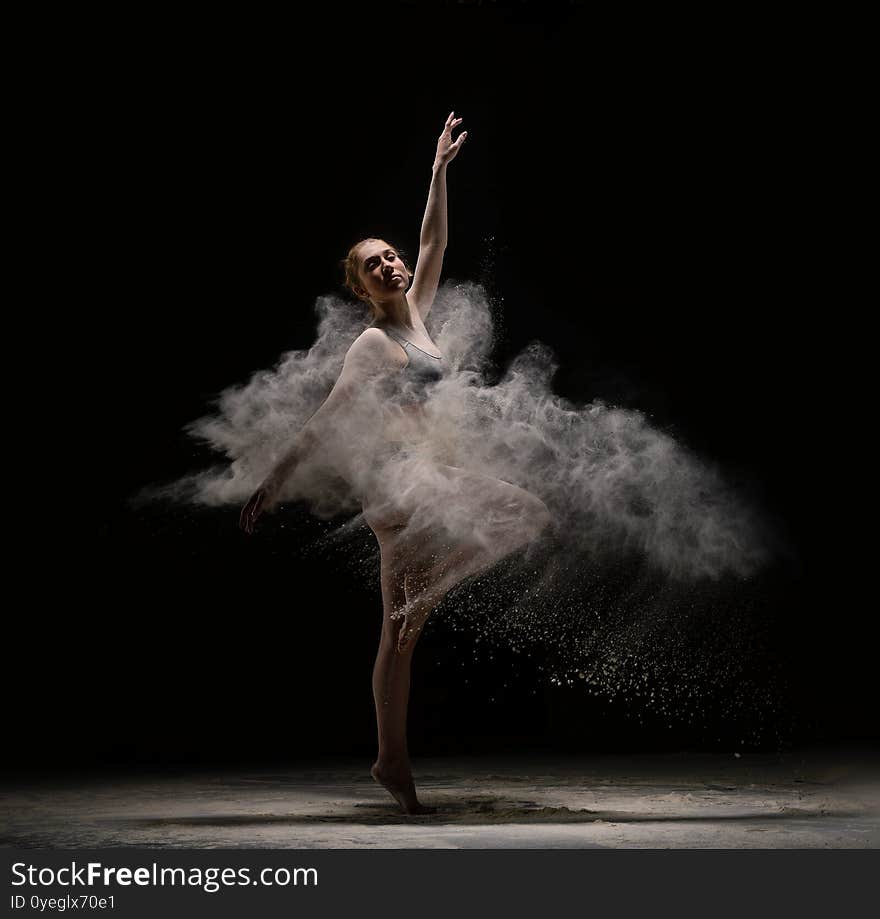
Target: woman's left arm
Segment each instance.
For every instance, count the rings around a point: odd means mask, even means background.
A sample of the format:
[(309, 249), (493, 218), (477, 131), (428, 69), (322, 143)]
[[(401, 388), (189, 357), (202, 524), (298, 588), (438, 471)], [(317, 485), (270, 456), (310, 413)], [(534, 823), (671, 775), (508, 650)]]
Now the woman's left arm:
[(467, 136), (467, 131), (462, 132), (454, 142), (451, 131), (462, 122), (462, 118), (454, 118), (454, 111), (448, 118), (438, 141), (426, 208), (421, 229), (419, 253), (412, 285), (407, 295), (410, 305), (418, 311), (420, 318), (424, 320), (431, 308), (437, 291), (447, 239), (447, 211), (446, 166), (455, 158)]

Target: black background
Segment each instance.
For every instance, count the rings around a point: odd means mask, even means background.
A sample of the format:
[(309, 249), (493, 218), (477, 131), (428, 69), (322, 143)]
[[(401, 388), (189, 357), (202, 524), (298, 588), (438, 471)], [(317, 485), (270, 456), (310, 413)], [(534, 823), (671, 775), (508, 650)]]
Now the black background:
[[(102, 22), (110, 38), (67, 50), (67, 65), (43, 87), (49, 138), (43, 184), (51, 189), (38, 242), (52, 255), (39, 266), (45, 298), (63, 307), (51, 330), (64, 359), (40, 361), (35, 375), (50, 387), (45, 475), (52, 495), (31, 518), (32, 588), (15, 608), (10, 656), (15, 747), (6, 766), (295, 760), (333, 754), (369, 756), (375, 743), (370, 678), (381, 613), (378, 584), (363, 584), (340, 557), (303, 558), (291, 542), (323, 531), (298, 508), (285, 508), (251, 541), (236, 530), (237, 510), (131, 505), (132, 495), (211, 462), (182, 432), (219, 391), (315, 340), (314, 299), (342, 291), (338, 260), (363, 235), (382, 235), (415, 255), (436, 137), (450, 109), (463, 117), (469, 140), (449, 171), (449, 238), (444, 277), (483, 281), (502, 309), (497, 366), (538, 338), (560, 359), (554, 390), (580, 403), (595, 398), (638, 409), (721, 468), (763, 508), (787, 547), (769, 576), (766, 650), (785, 688), (777, 726), (758, 746), (875, 740), (872, 612), (854, 597), (853, 568), (862, 565), (851, 522), (863, 455), (860, 430), (845, 415), (847, 369), (833, 332), (849, 305), (838, 282), (846, 268), (838, 212), (836, 109), (824, 77), (821, 49), (790, 23), (633, 20), (609, 24), (577, 4), (389, 4), (301, 13), (289, 23), (233, 20)], [(694, 727), (549, 684), (528, 660), (474, 658), (439, 627), (426, 633), (416, 658), (411, 716), (412, 754), (466, 751), (730, 749), (740, 736), (721, 720)], [(23, 701), (33, 688), (43, 697), (39, 709)]]

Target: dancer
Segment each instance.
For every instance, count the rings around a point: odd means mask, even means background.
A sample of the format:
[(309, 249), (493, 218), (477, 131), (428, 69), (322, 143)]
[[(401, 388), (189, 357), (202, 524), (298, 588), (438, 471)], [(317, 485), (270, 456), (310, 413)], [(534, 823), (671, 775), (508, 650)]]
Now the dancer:
[[(393, 458), (430, 441), (434, 433), (424, 407), (433, 385), (450, 370), (424, 325), (437, 291), (447, 239), (446, 172), (468, 138), (465, 130), (454, 141), (453, 132), (463, 121), (450, 114), (438, 139), (415, 271), (411, 271), (398, 249), (383, 239), (369, 238), (354, 244), (344, 262), (346, 285), (372, 308), (373, 322), (348, 349), (341, 374), (327, 397), (240, 512), (240, 527), (251, 535), (260, 516), (275, 506), (283, 487), (299, 463), (321, 449), (322, 439), (352, 423), (352, 414), (364, 411), (364, 394), (390, 393), (380, 445), (361, 491), (364, 518), (374, 533), (380, 549), (383, 624), (372, 680), (378, 731), (378, 756), (370, 771), (375, 781), (387, 789), (407, 815), (430, 812), (417, 798), (408, 751), (406, 726), (412, 655), (428, 616), (452, 587), (537, 539), (553, 521), (542, 499), (508, 482), (435, 460), (428, 475), (408, 479), (406, 463), (395, 464)], [(467, 511), (467, 524), (424, 525), (420, 509), (428, 502), (438, 506), (445, 501)]]

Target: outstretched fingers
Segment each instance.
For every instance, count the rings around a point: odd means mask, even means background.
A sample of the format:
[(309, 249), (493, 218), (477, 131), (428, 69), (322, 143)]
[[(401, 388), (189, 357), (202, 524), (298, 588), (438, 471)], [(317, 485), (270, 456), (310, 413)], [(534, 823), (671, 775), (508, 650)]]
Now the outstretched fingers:
[(455, 117), (455, 113), (451, 112), (446, 121), (442, 132), (438, 140), (437, 153), (441, 163), (448, 163), (455, 157), (460, 150), (467, 136), (467, 131), (462, 132), (454, 141), (452, 135), (453, 130), (461, 124), (464, 119)]
[(447, 133), (451, 135), (452, 130), (460, 124), (464, 120), (461, 118), (454, 118), (454, 112), (451, 112), (446, 121), (444, 127), (444, 133)]

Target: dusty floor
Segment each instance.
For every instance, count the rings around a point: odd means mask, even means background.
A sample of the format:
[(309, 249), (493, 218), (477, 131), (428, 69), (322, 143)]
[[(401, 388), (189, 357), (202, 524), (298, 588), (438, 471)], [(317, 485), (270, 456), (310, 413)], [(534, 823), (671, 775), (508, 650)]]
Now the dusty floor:
[(0, 845), (7, 847), (362, 848), (644, 848), (875, 848), (880, 846), (880, 754), (866, 753), (815, 754), (716, 756), (704, 755), (423, 759), (415, 764), (422, 802), (440, 806), (437, 815), (406, 818), (368, 775), (369, 762), (265, 770), (243, 770), (7, 783), (0, 808)]

